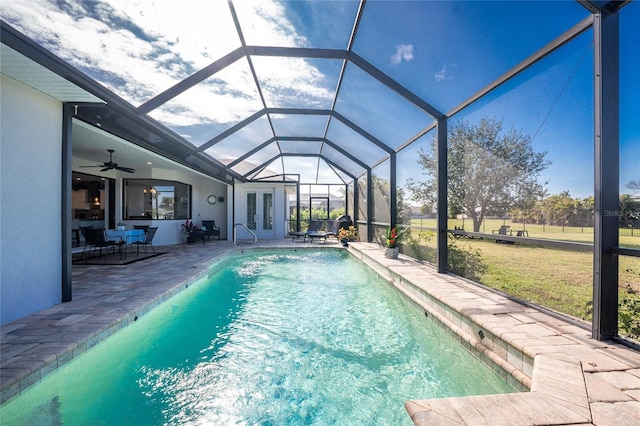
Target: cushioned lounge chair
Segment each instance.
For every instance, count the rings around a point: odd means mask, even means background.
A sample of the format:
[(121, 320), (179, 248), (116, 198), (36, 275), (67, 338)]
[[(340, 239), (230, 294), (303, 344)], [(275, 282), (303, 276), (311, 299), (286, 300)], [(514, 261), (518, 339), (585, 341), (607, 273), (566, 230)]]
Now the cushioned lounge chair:
[(317, 233), (320, 229), (322, 225), (322, 221), (318, 220), (311, 220), (308, 227), (307, 231), (295, 231), (289, 232), (289, 236), (291, 236), (293, 242), (295, 239), (302, 238), (306, 241), (308, 236), (313, 233)]
[(327, 226), (326, 233), (331, 236), (337, 236), (340, 224), (340, 221), (336, 220), (330, 220), (328, 221), (327, 222)]
[(319, 231), (308, 233), (307, 236), (312, 243), (314, 239), (322, 239), (326, 244), (326, 238), (337, 235), (339, 225), (339, 221), (335, 220), (328, 220), (327, 223), (327, 227), (325, 231)]
[(315, 232), (307, 234), (307, 238), (309, 238), (312, 243), (314, 239), (322, 239), (326, 244), (326, 238), (330, 236), (329, 234), (323, 231), (317, 231), (319, 232)]

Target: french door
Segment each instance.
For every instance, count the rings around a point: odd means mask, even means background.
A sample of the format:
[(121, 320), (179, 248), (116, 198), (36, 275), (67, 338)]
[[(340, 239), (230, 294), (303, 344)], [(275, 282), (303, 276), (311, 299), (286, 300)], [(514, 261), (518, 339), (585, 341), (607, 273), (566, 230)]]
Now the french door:
[(250, 189), (246, 190), (246, 226), (253, 231), (258, 238), (274, 238), (274, 220), (273, 216), (274, 208), (273, 204), (274, 200), (274, 188), (267, 189)]

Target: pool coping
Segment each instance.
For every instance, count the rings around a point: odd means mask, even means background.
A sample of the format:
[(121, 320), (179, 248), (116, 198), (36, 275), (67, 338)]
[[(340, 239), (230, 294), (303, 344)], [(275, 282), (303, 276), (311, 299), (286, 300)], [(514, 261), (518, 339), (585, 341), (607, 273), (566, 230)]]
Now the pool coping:
[(640, 424), (640, 353), (617, 343), (595, 341), (588, 330), (535, 308), (521, 304), (492, 290), (449, 274), (439, 274), (434, 268), (402, 255), (397, 259), (387, 259), (379, 245), (359, 243), (352, 252), (421, 308), (431, 318), (520, 392), (509, 394), (418, 400), (409, 400), (404, 405), (415, 425), (473, 425), (477, 424), (498, 425)]
[[(437, 273), (434, 268), (403, 255), (396, 259), (385, 259), (383, 248), (376, 244), (355, 242), (346, 249), (398, 288), (463, 345), (472, 351), (521, 392), (511, 394), (407, 401), (405, 407), (416, 425), (437, 424), (640, 424), (640, 353), (616, 343), (594, 341), (584, 329), (508, 299), (494, 292), (453, 275)], [(246, 251), (284, 249), (342, 249), (339, 244), (314, 245), (276, 240), (245, 248), (223, 243), (215, 246), (182, 246), (175, 248), (181, 254), (170, 261), (167, 257), (134, 264), (126, 292), (122, 289), (97, 297), (120, 298), (109, 313), (100, 307), (101, 301), (80, 298), (70, 303), (60, 304), (1, 327), (2, 358), (0, 391), (2, 404), (95, 345), (210, 272), (212, 266), (229, 257)], [(102, 284), (112, 282), (115, 273), (100, 266), (83, 267), (88, 292)], [(51, 327), (63, 325), (65, 336), (51, 334)], [(158, 266), (167, 264), (165, 270), (158, 272)]]

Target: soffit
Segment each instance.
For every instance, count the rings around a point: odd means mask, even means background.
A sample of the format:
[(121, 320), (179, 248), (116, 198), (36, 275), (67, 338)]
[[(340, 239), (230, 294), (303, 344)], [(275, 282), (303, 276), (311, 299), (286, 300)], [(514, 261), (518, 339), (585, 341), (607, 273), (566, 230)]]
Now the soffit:
[(2, 74), (27, 85), (62, 102), (73, 102), (104, 103), (103, 100), (81, 88), (41, 65), (33, 61), (4, 44), (0, 44), (0, 61)]

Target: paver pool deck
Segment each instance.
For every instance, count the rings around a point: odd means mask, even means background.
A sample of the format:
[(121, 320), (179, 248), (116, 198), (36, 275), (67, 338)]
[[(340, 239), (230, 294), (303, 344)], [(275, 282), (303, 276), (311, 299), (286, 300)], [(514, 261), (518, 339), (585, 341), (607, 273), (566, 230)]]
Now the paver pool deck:
[[(349, 250), (393, 283), (462, 344), (473, 351), (509, 382), (524, 391), (510, 394), (406, 401), (405, 408), (415, 425), (640, 425), (640, 353), (617, 343), (596, 341), (590, 338), (590, 332), (575, 324), (518, 303), (490, 290), (451, 275), (436, 273), (433, 268), (401, 255), (399, 259), (385, 259), (383, 247), (368, 243), (350, 243)], [(73, 265), (73, 301), (57, 305), (0, 327), (0, 379), (1, 401), (6, 401), (70, 360), (78, 356), (206, 273), (211, 262), (233, 251), (261, 248), (340, 247), (332, 238), (325, 244), (282, 239), (235, 247), (228, 241), (160, 247), (155, 249), (166, 253), (158, 257), (123, 266)]]

